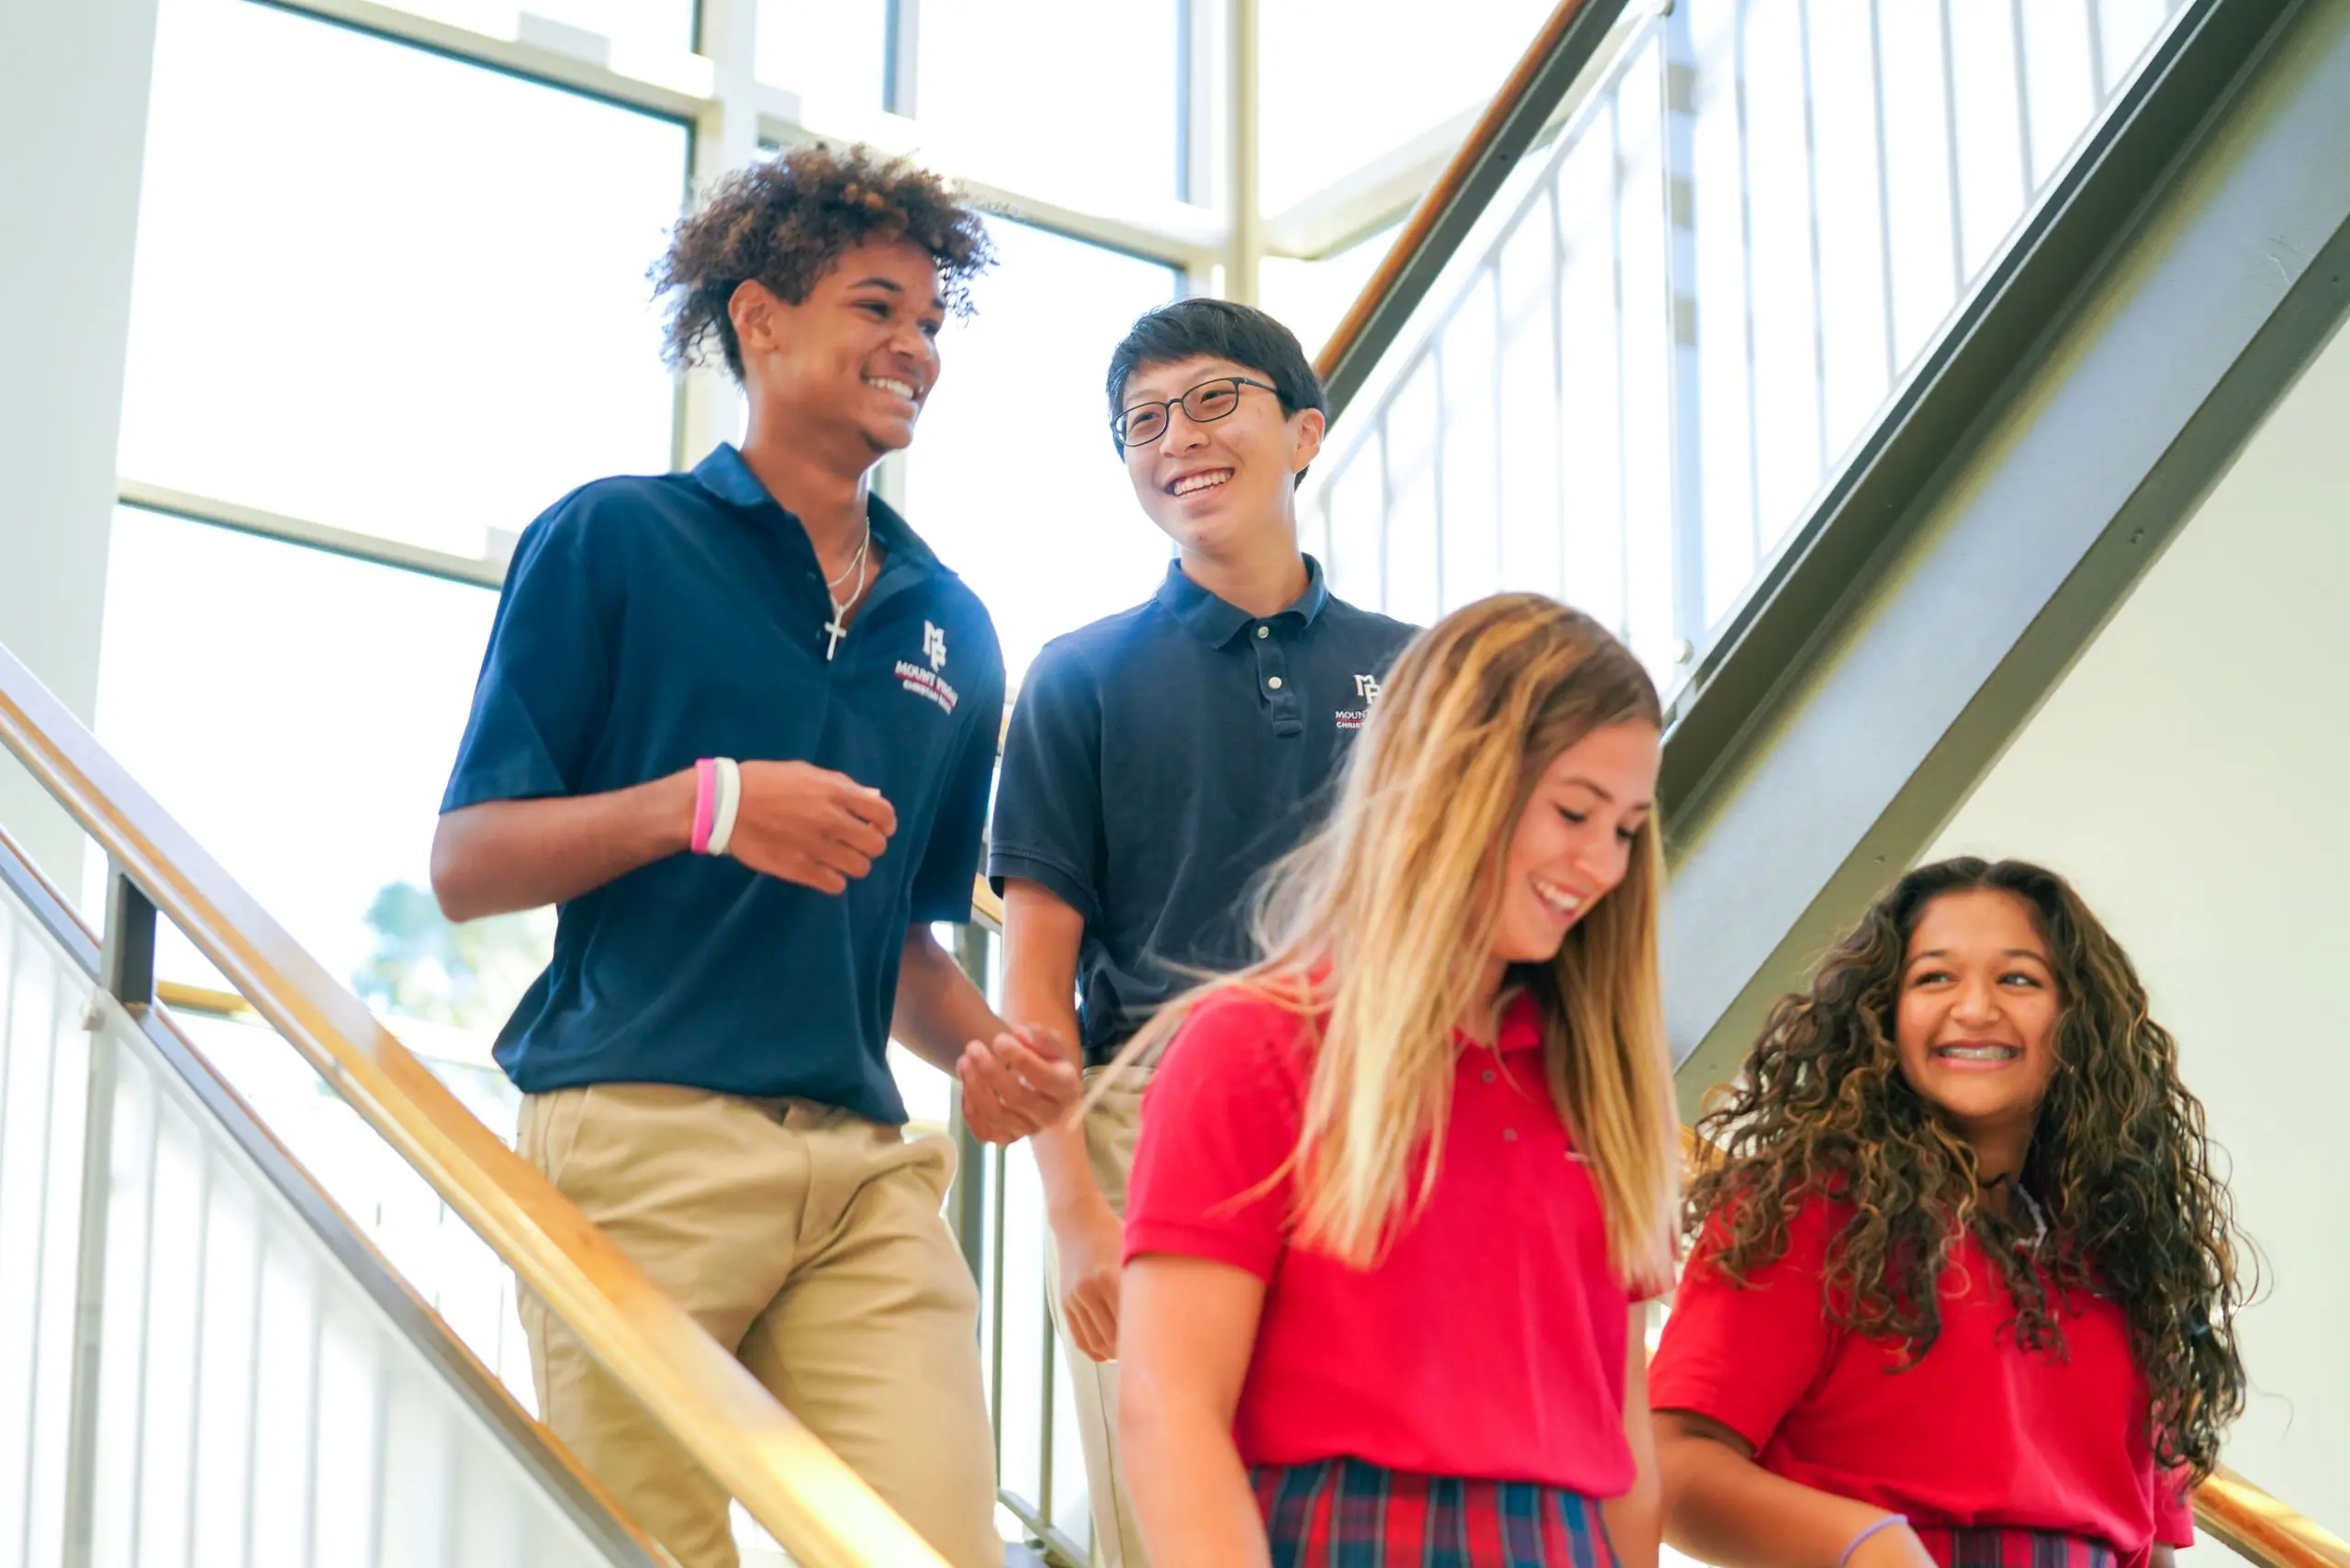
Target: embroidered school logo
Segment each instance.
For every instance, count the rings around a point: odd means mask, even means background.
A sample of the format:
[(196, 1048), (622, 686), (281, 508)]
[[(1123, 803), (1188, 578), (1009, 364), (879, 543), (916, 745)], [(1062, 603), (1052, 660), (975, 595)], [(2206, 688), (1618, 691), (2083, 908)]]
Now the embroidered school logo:
[(929, 666), (903, 658), (895, 662), (894, 671), (903, 689), (929, 699), (951, 715), (959, 700), (957, 691), (938, 674), (947, 658), (944, 629), (926, 620), (923, 624), (922, 653)]
[(1361, 708), (1337, 711), (1336, 715), (1337, 729), (1348, 731), (1360, 730), (1380, 697), (1382, 688), (1378, 679), (1371, 674), (1358, 674), (1353, 677), (1357, 696), (1364, 700)]
[(1366, 705), (1375, 704), (1381, 693), (1381, 684), (1374, 676), (1367, 674), (1357, 674), (1354, 678), (1357, 695), (1366, 700)]

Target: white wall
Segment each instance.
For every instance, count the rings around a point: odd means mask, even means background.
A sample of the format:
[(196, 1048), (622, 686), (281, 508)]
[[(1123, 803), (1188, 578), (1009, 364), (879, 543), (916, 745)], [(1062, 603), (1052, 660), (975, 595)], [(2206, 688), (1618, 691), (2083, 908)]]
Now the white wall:
[[(130, 297), (132, 263), (157, 0), (0, 0), (0, 642), (87, 722), (93, 715)], [(79, 834), (7, 755), (0, 751), (0, 823), (63, 888), (81, 884)]]
[(2267, 1254), (2271, 1293), (2239, 1320), (2255, 1393), (2226, 1450), (2232, 1466), (2338, 1533), (2350, 1535), (2350, 332), (2341, 333), (2269, 418), (2240, 459), (1944, 831), (1930, 857), (1965, 853), (2038, 859), (2069, 876), (2131, 952), (2151, 991), (2156, 1016), (2179, 1037), (2185, 1078), (2208, 1106), (2211, 1130), (2232, 1159), (2238, 1218)]

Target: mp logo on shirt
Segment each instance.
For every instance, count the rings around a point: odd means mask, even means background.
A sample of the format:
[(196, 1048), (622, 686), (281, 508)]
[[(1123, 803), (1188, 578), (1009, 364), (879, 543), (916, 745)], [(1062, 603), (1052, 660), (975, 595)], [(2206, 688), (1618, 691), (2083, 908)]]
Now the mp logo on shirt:
[(902, 658), (895, 662), (894, 672), (903, 689), (930, 699), (950, 715), (959, 700), (957, 692), (939, 675), (947, 658), (944, 629), (926, 620), (923, 624), (922, 652), (930, 667)]
[(1357, 697), (1362, 700), (1363, 707), (1336, 711), (1336, 726), (1340, 730), (1360, 730), (1381, 695), (1381, 682), (1371, 674), (1358, 674), (1353, 677)]

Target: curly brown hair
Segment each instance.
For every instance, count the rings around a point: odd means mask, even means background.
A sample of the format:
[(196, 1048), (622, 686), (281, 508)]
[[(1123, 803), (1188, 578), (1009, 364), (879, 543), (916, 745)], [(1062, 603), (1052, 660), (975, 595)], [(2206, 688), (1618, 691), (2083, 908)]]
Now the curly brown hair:
[(789, 303), (799, 304), (843, 252), (862, 244), (907, 241), (928, 251), (939, 271), (942, 295), (951, 313), (969, 314), (969, 283), (994, 260), (980, 213), (963, 203), (944, 179), (902, 159), (881, 157), (861, 144), (843, 151), (816, 143), (760, 159), (721, 178), (699, 210), (677, 225), (668, 252), (649, 270), (657, 293), (669, 298), (665, 358), (676, 369), (700, 363), (714, 338), (729, 370), (739, 381), (743, 366), (728, 305), (740, 285), (755, 279)]
[[(1684, 1222), (1692, 1232), (1715, 1224), (1716, 1263), (1733, 1282), (1785, 1254), (1793, 1215), (1821, 1194), (1851, 1206), (1852, 1217), (1828, 1250), (1822, 1309), (1833, 1323), (1867, 1336), (1902, 1340), (1908, 1365), (1930, 1350), (1942, 1328), (1937, 1282), (1970, 1226), (2005, 1275), (2018, 1343), (2038, 1354), (2065, 1354), (2051, 1289), (2101, 1293), (2123, 1308), (2133, 1356), (2151, 1387), (2150, 1438), (2158, 1462), (2207, 1474), (2218, 1460), (2221, 1430), (2244, 1407), (2246, 1383), (2232, 1316), (2250, 1294), (2227, 1187), (2214, 1170), (2202, 1105), (2181, 1083), (2174, 1038), (2150, 1016), (2147, 995), (2126, 953), (2062, 877), (2030, 863), (1962, 857), (1920, 867), (1902, 878), (1836, 943), (1806, 991), (1775, 1003), (1737, 1084), (1722, 1092), (1698, 1126), (1703, 1163), (1686, 1195)], [(2058, 988), (2057, 1062), (2020, 1177), (2048, 1221), (2040, 1268), (2019, 1230), (1985, 1204), (1971, 1148), (1915, 1092), (1901, 1072), (1893, 1033), (1908, 941), (1927, 905), (1943, 895), (1981, 888), (2011, 893), (2028, 904), (2049, 950)]]

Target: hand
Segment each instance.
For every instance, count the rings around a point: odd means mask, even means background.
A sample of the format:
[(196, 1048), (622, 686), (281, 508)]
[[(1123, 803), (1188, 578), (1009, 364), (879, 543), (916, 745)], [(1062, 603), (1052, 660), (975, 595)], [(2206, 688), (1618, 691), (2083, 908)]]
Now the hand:
[(1082, 1095), (1082, 1078), (1055, 1035), (1048, 1031), (1026, 1029), (997, 1036), (992, 1042), (971, 1040), (957, 1065), (957, 1076), (963, 1088), (963, 1116), (976, 1137), (984, 1142), (1008, 1144), (1065, 1119), (1077, 1106)]
[(1844, 1568), (1934, 1568), (1935, 1561), (1912, 1529), (1905, 1524), (1895, 1524), (1874, 1532), (1853, 1551)]
[(1123, 1224), (1107, 1203), (1096, 1196), (1084, 1211), (1054, 1222), (1063, 1318), (1072, 1340), (1083, 1354), (1099, 1363), (1116, 1359), (1119, 1282), (1123, 1255)]
[(727, 853), (754, 870), (834, 895), (844, 892), (850, 879), (864, 878), (885, 849), (897, 823), (893, 808), (882, 794), (842, 774), (800, 762), (745, 761), (739, 764), (740, 801)]

